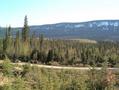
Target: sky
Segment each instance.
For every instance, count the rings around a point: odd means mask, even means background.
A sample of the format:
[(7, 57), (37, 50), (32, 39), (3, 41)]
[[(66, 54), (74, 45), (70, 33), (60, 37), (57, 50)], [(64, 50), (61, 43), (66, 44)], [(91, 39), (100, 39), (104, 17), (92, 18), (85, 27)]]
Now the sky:
[(5, 27), (10, 25), (13, 27), (19, 27), (23, 26), (25, 14), (28, 18), (28, 24), (31, 25), (39, 25), (56, 23), (65, 22), (80, 22), (96, 20), (111, 19), (119, 19), (119, 0), (1, 0), (0, 3), (0, 26)]

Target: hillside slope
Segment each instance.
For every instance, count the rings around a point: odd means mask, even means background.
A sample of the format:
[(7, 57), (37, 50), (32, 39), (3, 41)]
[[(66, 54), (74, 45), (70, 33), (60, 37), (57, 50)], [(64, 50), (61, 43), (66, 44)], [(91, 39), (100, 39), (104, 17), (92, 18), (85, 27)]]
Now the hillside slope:
[[(52, 24), (42, 25), (30, 26), (30, 32), (33, 33), (31, 32), (36, 32), (37, 37), (39, 34), (43, 34), (48, 38), (56, 38), (65, 39), (63, 38), (68, 39), (76, 39), (81, 38), (85, 39), (102, 40), (111, 40), (118, 41), (119, 39), (119, 20), (99, 20), (95, 21), (82, 22), (78, 23), (62, 23)], [(4, 28), (0, 28), (0, 36), (4, 37), (2, 36), (5, 34), (3, 34), (5, 30), (2, 29)], [(18, 30), (22, 31), (21, 30), (21, 28), (15, 28), (13, 29), (13, 33), (15, 36), (15, 32)]]

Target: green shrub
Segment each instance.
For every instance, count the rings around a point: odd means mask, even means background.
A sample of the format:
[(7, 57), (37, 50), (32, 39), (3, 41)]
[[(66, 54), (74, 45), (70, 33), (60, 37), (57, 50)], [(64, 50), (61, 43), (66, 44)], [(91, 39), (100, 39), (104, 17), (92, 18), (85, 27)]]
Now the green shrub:
[(13, 66), (10, 60), (6, 57), (3, 62), (2, 65), (2, 71), (4, 76), (12, 76), (13, 75), (13, 71), (11, 70), (13, 70)]

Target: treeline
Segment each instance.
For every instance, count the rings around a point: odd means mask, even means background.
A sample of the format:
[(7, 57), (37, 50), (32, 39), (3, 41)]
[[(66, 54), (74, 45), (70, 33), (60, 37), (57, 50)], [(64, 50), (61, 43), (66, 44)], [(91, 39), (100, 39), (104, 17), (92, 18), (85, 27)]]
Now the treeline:
[(6, 30), (5, 37), (2, 39), (0, 39), (0, 59), (4, 59), (6, 54), (8, 58), (14, 62), (20, 61), (24, 62), (39, 63), (45, 64), (60, 65), (64, 65), (81, 66), (103, 66), (101, 65), (105, 62), (107, 62), (109, 67), (117, 67), (119, 63), (119, 43), (117, 42), (106, 42), (88, 43), (82, 43), (77, 40), (66, 40), (48, 39), (44, 38), (44, 35), (40, 34), (39, 33), (39, 37), (36, 37), (36, 33), (38, 32), (34, 32), (31, 36), (30, 34), (30, 30), (28, 25), (27, 16), (26, 16), (24, 20), (24, 26), (22, 30), (23, 31), (20, 31), (16, 32), (16, 36), (13, 36), (12, 33), (12, 28), (10, 27), (9, 26)]

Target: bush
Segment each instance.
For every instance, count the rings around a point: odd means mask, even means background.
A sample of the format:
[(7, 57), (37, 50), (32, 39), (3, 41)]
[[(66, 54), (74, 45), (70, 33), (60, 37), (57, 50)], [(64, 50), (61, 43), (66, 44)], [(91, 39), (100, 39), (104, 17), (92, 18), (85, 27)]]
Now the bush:
[(2, 69), (3, 75), (8, 76), (12, 76), (13, 74), (12, 69), (13, 71), (13, 66), (10, 60), (6, 57), (4, 60), (4, 62), (2, 64)]

